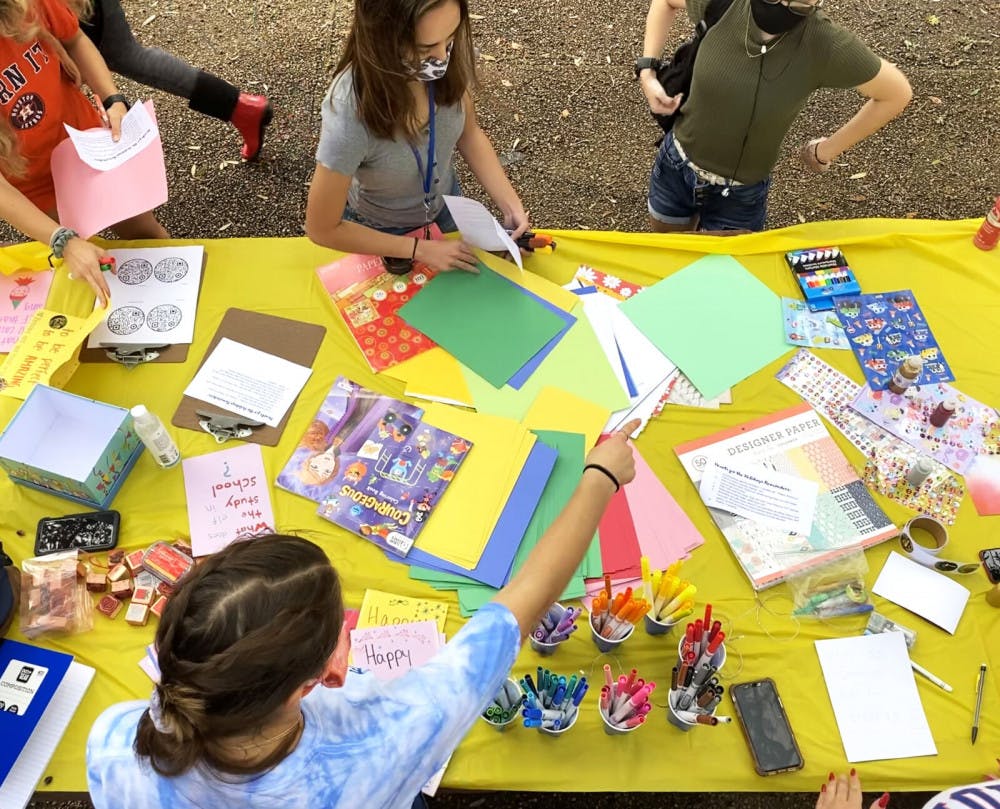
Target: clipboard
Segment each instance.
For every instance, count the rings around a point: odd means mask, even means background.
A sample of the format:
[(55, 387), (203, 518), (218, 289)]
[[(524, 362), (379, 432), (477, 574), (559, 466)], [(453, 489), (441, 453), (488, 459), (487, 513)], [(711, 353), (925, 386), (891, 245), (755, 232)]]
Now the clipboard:
[[(145, 360), (135, 364), (142, 365), (153, 363), (185, 363), (189, 355), (190, 343), (184, 344), (168, 345), (164, 348), (157, 351), (158, 356), (154, 359)], [(80, 349), (79, 358), (80, 363), (93, 363), (122, 364), (108, 356), (104, 347), (87, 348), (85, 339)], [(198, 296), (200, 302), (200, 291), (204, 281), (207, 264), (207, 250), (202, 253), (202, 263)], [(113, 348), (111, 345), (106, 348)]]
[[(199, 365), (199, 369), (221, 340), (225, 338), (303, 366), (312, 366), (326, 332), (326, 326), (298, 321), (231, 307), (226, 312)], [(237, 415), (212, 404), (184, 395), (171, 420), (173, 425), (203, 433), (196, 411), (201, 410)], [(241, 440), (266, 446), (275, 446), (279, 441), (297, 401), (297, 396), (276, 428), (265, 425), (255, 428), (249, 436)]]

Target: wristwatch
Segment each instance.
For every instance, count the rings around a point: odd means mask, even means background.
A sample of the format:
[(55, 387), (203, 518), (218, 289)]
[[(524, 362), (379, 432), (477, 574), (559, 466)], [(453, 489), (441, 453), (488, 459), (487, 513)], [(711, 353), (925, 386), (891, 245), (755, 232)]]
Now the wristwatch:
[(652, 57), (641, 57), (636, 60), (634, 67), (635, 77), (639, 78), (642, 71), (646, 69), (653, 69), (655, 72), (659, 70), (662, 64), (660, 59)]
[(125, 96), (119, 93), (115, 93), (103, 99), (102, 103), (105, 110), (109, 110), (115, 103), (123, 103), (127, 110), (130, 109), (130, 105)]

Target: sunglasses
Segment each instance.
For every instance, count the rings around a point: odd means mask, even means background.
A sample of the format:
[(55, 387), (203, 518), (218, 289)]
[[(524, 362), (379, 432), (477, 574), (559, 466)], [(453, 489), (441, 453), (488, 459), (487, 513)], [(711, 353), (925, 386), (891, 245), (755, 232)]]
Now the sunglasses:
[[(815, 0), (815, 2), (810, 2), (807, 0), (787, 0), (784, 4), (788, 7), (790, 11), (801, 16), (808, 16), (814, 13), (823, 6), (824, 0)], [(770, 5), (779, 5), (783, 0), (764, 0), (764, 2)]]

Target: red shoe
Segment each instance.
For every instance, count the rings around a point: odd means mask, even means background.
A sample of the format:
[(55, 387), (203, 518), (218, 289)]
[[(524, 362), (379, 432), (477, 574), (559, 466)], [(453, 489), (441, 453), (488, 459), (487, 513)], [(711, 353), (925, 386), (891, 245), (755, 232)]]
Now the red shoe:
[(257, 158), (262, 147), (265, 131), (272, 119), (273, 113), (270, 103), (266, 97), (258, 95), (253, 95), (241, 92), (229, 122), (238, 129), (244, 140), (240, 155), (249, 162)]

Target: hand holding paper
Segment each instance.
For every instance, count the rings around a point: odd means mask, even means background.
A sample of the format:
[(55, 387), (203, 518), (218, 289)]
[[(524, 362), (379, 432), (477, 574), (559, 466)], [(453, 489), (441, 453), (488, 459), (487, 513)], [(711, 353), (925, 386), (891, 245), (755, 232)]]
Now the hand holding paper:
[(482, 204), (469, 198), (445, 195), (444, 200), (464, 240), (475, 247), (491, 252), (507, 251), (519, 268), (523, 270), (523, 266), (520, 251), (510, 236)]
[(95, 170), (104, 171), (116, 168), (151, 145), (158, 134), (157, 127), (145, 105), (137, 102), (121, 120), (120, 138), (114, 141), (112, 129), (106, 128), (95, 128), (83, 131), (64, 124), (77, 153), (82, 161)]

